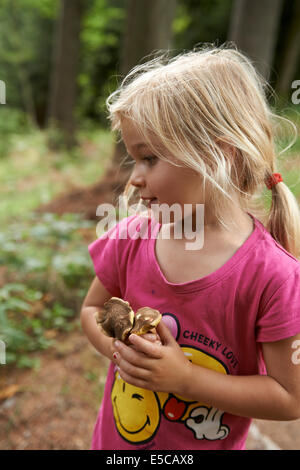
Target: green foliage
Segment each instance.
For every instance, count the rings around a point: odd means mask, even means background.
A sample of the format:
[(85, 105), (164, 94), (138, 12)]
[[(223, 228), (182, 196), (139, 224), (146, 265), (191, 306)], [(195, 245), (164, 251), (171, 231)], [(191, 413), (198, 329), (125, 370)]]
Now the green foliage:
[(60, 0), (1, 0), (0, 5), (0, 16), (1, 20), (0, 37), (0, 79), (6, 83), (7, 106), (20, 109), (28, 113), (34, 121), (40, 118), (39, 113), (46, 109), (51, 63), (54, 20), (57, 14), (57, 7)]
[(12, 143), (14, 135), (18, 135), (32, 132), (32, 127), (29, 121), (28, 116), (24, 112), (20, 110), (15, 108), (15, 109), (0, 105), (0, 158), (7, 156), (10, 152), (12, 147)]
[(115, 73), (115, 66), (120, 60), (119, 56), (125, 17), (124, 2), (120, 0), (109, 1), (107, 0), (94, 0), (89, 8), (86, 9), (82, 24), (81, 37), (81, 48), (79, 74), (77, 79), (80, 90), (77, 111), (79, 118), (88, 117), (100, 121), (103, 126), (107, 125), (105, 114), (105, 109), (103, 104), (107, 95), (107, 83), (111, 75)]
[(6, 343), (7, 362), (22, 367), (32, 367), (36, 364), (27, 354), (49, 347), (52, 343), (47, 334), (48, 330), (68, 331), (74, 327), (74, 319), (78, 314), (78, 310), (93, 276), (92, 264), (81, 231), (93, 229), (94, 224), (83, 220), (80, 216), (69, 214), (62, 216), (48, 213), (41, 216), (31, 214), (21, 222), (15, 222), (9, 225), (6, 230), (0, 233), (1, 250), (0, 255), (0, 264), (7, 266), (10, 274), (16, 280), (5, 285), (0, 290), (0, 339)]
[(227, 40), (227, 33), (233, 0), (177, 0), (177, 11), (173, 26), (174, 34), (174, 46), (178, 49), (193, 49), (198, 43), (215, 42), (220, 45)]
[(0, 263), (7, 266), (13, 270), (17, 270), (22, 273), (21, 278), (28, 275), (35, 280), (37, 274), (42, 274), (46, 281), (52, 279), (55, 272), (55, 279), (58, 275), (67, 286), (80, 285), (81, 279), (90, 273), (90, 266), (89, 259), (86, 255), (86, 247), (82, 242), (82, 237), (79, 230), (93, 227), (90, 221), (85, 221), (75, 214), (67, 214), (63, 216), (59, 216), (55, 214), (47, 213), (41, 216), (34, 214), (29, 214), (26, 220), (11, 223), (5, 231), (0, 232), (1, 253), (0, 254)]

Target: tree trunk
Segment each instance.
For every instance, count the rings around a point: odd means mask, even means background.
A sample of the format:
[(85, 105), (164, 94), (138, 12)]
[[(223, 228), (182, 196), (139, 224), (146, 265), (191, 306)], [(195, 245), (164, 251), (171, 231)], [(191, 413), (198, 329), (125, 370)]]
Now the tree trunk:
[[(125, 29), (123, 47), (121, 54), (121, 58), (120, 73), (124, 76), (136, 65), (140, 62), (148, 60), (146, 56), (158, 50), (165, 50), (170, 48), (172, 39), (172, 22), (175, 16), (176, 0), (137, 0), (127, 0), (127, 19)], [(115, 172), (117, 166), (122, 171), (128, 173), (126, 169), (126, 151), (123, 142), (116, 143), (112, 163)]]
[(229, 29), (228, 40), (234, 41), (239, 49), (252, 59), (258, 71), (268, 80), (270, 76), (270, 70), (272, 66), (275, 48), (277, 39), (279, 22), (282, 8), (282, 0), (235, 0), (231, 16), (231, 20)]
[(297, 71), (299, 57), (300, 55), (300, 4), (299, 0), (296, 0), (294, 4), (293, 13), (292, 18), (289, 25), (288, 32), (284, 41), (283, 54), (279, 67), (278, 74), (278, 78), (276, 86), (276, 93), (281, 96), (283, 100), (286, 100), (291, 92), (291, 85)]
[(53, 63), (53, 71), (50, 89), (50, 94), (48, 116), (48, 125), (59, 130), (62, 134), (63, 144), (70, 148), (75, 144), (75, 126), (74, 111), (76, 96), (76, 85), (77, 71), (78, 53), (80, 42), (80, 25), (83, 9), (83, 4), (82, 0), (61, 0), (60, 9), (60, 14), (55, 33), (55, 39)]

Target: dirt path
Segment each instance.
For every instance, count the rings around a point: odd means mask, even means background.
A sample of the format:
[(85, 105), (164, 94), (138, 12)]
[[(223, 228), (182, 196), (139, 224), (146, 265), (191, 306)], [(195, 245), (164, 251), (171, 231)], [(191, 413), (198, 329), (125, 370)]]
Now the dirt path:
[(3, 370), (5, 366), (1, 366), (0, 389), (16, 384), (20, 386), (18, 393), (0, 403), (0, 449), (51, 449), (89, 449), (94, 425), (104, 384), (107, 364), (106, 360), (96, 353), (79, 330), (70, 334), (61, 335), (57, 338), (55, 346), (43, 353), (38, 355), (40, 359), (40, 366), (38, 370)]

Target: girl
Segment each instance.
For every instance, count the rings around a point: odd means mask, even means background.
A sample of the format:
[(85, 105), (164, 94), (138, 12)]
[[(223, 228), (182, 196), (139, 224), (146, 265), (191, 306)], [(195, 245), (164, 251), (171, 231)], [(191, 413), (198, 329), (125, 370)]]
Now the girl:
[[(124, 194), (130, 199), (137, 192), (147, 205), (148, 214), (137, 212), (121, 221), (89, 246), (96, 276), (83, 303), (81, 314), (82, 327), (92, 344), (111, 361), (101, 408), (93, 435), (93, 449), (244, 449), (251, 419), (292, 420), (300, 417), (300, 265), (300, 221), (298, 204), (276, 169), (272, 115), (267, 104), (263, 82), (248, 59), (233, 47), (222, 46), (218, 48), (207, 46), (200, 50), (186, 53), (170, 59), (155, 59), (134, 69), (108, 100), (112, 129), (119, 131), (135, 164)], [(133, 310), (146, 306), (159, 310), (164, 316), (157, 329), (160, 341), (154, 341), (154, 337), (130, 336), (130, 346), (105, 336), (97, 330), (94, 314), (113, 295), (129, 302)], [(204, 205), (203, 247), (186, 250), (187, 235), (174, 236), (178, 224), (184, 226), (186, 218), (172, 216), (166, 224), (158, 208), (175, 205), (193, 208), (189, 213), (195, 228), (198, 206)], [(265, 185), (271, 190), (272, 203), (264, 226), (253, 213), (255, 199)]]

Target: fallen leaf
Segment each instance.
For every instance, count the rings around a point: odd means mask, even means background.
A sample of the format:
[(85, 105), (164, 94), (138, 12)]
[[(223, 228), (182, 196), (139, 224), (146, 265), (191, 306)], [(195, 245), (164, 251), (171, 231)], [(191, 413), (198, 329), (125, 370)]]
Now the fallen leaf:
[(47, 339), (51, 339), (57, 336), (58, 333), (57, 330), (52, 329), (51, 331), (51, 329), (44, 332), (44, 337)]
[(0, 391), (0, 401), (2, 401), (6, 399), (11, 397), (17, 393), (20, 388), (20, 386), (15, 384), (13, 385), (11, 385), (1, 390)]

